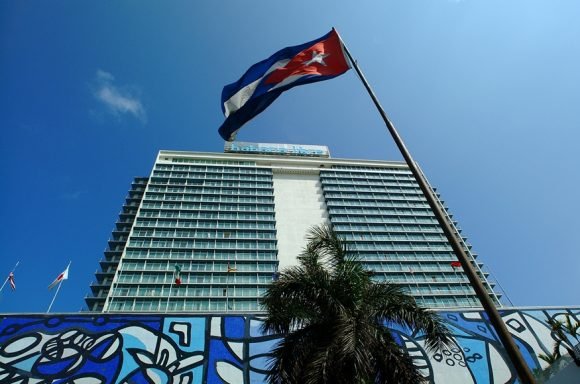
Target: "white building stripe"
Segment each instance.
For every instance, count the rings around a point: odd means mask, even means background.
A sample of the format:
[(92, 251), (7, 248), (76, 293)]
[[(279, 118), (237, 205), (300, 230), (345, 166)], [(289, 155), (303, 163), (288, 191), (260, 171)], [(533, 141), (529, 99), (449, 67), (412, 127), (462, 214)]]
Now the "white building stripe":
[(279, 270), (298, 264), (297, 257), (303, 250), (307, 243), (305, 235), (312, 226), (328, 223), (328, 216), (319, 178), (318, 172), (300, 173), (288, 173), (281, 169), (276, 169), (273, 174), (274, 197), (278, 246)]

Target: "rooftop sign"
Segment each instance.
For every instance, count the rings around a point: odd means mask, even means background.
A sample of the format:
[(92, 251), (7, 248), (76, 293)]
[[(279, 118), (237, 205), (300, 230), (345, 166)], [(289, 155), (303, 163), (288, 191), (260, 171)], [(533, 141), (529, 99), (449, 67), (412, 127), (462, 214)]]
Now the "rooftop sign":
[(326, 158), (330, 157), (329, 149), (325, 146), (305, 145), (283, 144), (261, 143), (231, 142), (226, 142), (224, 148), (224, 152), (229, 153), (247, 153), (256, 154), (279, 155), (295, 156), (318, 157), (322, 157)]

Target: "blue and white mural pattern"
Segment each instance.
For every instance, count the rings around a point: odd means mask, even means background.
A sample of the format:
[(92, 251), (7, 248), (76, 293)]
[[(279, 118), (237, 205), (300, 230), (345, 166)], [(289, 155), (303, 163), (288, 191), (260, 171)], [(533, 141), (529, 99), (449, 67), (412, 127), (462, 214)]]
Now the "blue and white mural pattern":
[[(187, 384), (214, 383), (246, 384), (265, 382), (270, 352), (281, 336), (262, 334), (260, 316), (212, 315), (193, 315), (79, 314), (75, 315), (6, 315), (0, 318), (0, 383), (13, 384), (103, 384), (164, 383)], [(407, 329), (391, 329), (396, 339), (414, 359), (416, 365), (431, 383), (517, 383), (516, 378), (508, 363), (497, 337), (482, 312), (476, 311), (439, 313), (453, 334), (455, 346), (448, 350), (432, 353), (425, 352), (423, 335), (410, 333)], [(531, 369), (541, 369), (547, 366), (537, 355), (551, 352), (554, 341), (547, 319), (571, 315), (576, 321), (580, 320), (580, 309), (504, 310), (502, 316)]]

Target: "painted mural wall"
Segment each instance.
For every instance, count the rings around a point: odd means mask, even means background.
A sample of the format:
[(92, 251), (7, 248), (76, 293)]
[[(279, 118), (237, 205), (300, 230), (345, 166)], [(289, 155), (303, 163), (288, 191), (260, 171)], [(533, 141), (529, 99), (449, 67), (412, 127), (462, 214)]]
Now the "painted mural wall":
[[(267, 372), (269, 352), (279, 339), (279, 335), (262, 335), (260, 316), (213, 315), (107, 314), (57, 314), (53, 315), (0, 315), (0, 383), (42, 384), (160, 383), (190, 384), (197, 383), (263, 383)], [(455, 346), (449, 350), (432, 354), (425, 351), (423, 336), (400, 328), (391, 329), (397, 340), (413, 358), (417, 367), (434, 383), (456, 384), (483, 383), (513, 383), (517, 382), (497, 339), (484, 315), (478, 311), (439, 312), (453, 334)], [(560, 317), (567, 314), (580, 321), (580, 308), (512, 309), (502, 311), (503, 318), (532, 370), (548, 366), (536, 356), (551, 351), (554, 339), (546, 322), (547, 317)]]

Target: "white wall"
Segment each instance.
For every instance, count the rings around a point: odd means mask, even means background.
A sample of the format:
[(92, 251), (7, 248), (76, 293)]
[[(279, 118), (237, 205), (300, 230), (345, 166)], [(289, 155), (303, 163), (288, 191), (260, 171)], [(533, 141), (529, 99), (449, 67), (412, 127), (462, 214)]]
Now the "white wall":
[(273, 175), (274, 197), (277, 235), (278, 239), (278, 256), (280, 270), (288, 266), (297, 264), (296, 258), (302, 251), (306, 243), (306, 232), (313, 226), (329, 222), (318, 173), (311, 172), (307, 174), (302, 172), (288, 173), (284, 170), (276, 170)]

